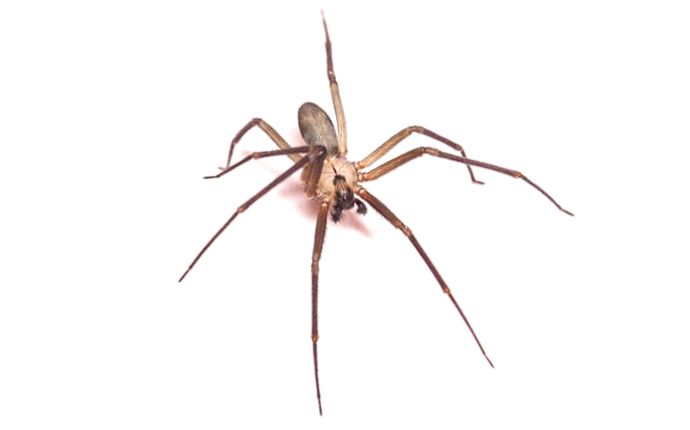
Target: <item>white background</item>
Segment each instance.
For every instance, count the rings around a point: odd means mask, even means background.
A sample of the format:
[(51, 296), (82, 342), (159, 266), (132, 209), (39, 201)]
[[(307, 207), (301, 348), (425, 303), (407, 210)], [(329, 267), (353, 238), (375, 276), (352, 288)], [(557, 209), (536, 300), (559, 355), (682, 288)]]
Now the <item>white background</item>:
[[(0, 428), (393, 428), (405, 425), (428, 428), (689, 428), (689, 404), (687, 150), (690, 143), (690, 16), (681, 1), (487, 2), (441, 6), (428, 1), (363, 7), (314, 2), (283, 5), (263, 2), (66, 2), (4, 2), (0, 10), (0, 191)], [(238, 205), (290, 165), (284, 158), (254, 162), (218, 181), (201, 180), (224, 162), (230, 137), (252, 117), (262, 116), (295, 145), (300, 142), (295, 113), (301, 102), (312, 100), (331, 112), (319, 9), (326, 10), (349, 128), (350, 157), (357, 160), (406, 125), (421, 124), (464, 145), (470, 157), (521, 170), (577, 215), (571, 219), (526, 184), (491, 171), (476, 171), (486, 186), (471, 185), (463, 166), (423, 157), (368, 187), (410, 225), (455, 293), (495, 363), (495, 371), (486, 364), (458, 316), (409, 242), (373, 211), (363, 219), (353, 214), (329, 228), (321, 266), (320, 351), (324, 417), (318, 418), (312, 375), (310, 331), (310, 262), (315, 206), (303, 198), (297, 175), (242, 214), (181, 285), (176, 281), (197, 251)], [(274, 148), (259, 131), (251, 131), (239, 152)], [(434, 142), (417, 135), (403, 143), (397, 152)]]

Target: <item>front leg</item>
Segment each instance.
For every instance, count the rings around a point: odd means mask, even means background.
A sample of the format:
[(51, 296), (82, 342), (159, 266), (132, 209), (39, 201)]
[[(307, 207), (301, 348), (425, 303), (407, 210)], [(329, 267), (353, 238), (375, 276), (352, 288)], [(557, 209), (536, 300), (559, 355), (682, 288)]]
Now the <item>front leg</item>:
[(443, 292), (447, 295), (454, 306), (459, 313), (462, 319), (469, 330), (481, 352), (491, 367), (495, 367), (494, 366), (465, 314), (454, 297), (445, 281), (441, 276), (439, 272), (408, 226), (407, 226), (382, 202), (363, 188), (359, 187), (356, 191), (357, 194), (380, 214), (390, 223), (404, 234), (412, 244), (431, 272), (437, 281)]
[(312, 274), (312, 334), (311, 332), (314, 372), (318, 404), (320, 416), (322, 413), (321, 396), (318, 369), (318, 358), (317, 343), (319, 338), (318, 329), (318, 289), (319, 263), (323, 246), (330, 203), (327, 199), (321, 200), (316, 226), (311, 268)]
[(226, 222), (222, 226), (211, 238), (198, 253), (189, 266), (179, 279), (178, 282), (183, 280), (214, 242), (239, 215), (244, 212), (254, 203), (298, 170), (319, 157), (323, 157), (326, 151), (324, 147), (311, 147), (311, 152), (301, 158), (298, 162), (294, 164), (245, 202), (239, 206)]

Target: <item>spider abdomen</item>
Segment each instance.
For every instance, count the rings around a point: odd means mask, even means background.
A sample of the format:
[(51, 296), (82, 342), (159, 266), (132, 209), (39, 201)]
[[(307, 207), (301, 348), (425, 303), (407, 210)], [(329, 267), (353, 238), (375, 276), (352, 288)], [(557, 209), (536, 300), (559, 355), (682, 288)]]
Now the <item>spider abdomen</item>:
[(298, 123), (301, 135), (308, 145), (325, 147), (329, 156), (336, 156), (338, 153), (338, 143), (336, 131), (330, 118), (326, 112), (317, 105), (311, 102), (306, 102), (298, 109)]

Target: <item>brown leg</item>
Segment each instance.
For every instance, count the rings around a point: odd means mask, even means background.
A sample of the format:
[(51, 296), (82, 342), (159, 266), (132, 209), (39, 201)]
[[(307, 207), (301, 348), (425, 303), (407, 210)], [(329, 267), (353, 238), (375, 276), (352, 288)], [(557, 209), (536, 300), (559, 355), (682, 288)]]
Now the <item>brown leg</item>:
[(327, 219), (330, 204), (328, 200), (322, 200), (320, 206), (316, 226), (312, 260), (312, 334), (311, 336), (313, 348), (313, 359), (316, 388), (319, 412), (322, 416), (322, 411), (320, 387), (318, 369), (318, 362), (317, 343), (319, 338), (318, 329), (318, 287), (319, 263), (325, 236)]
[(379, 200), (363, 188), (360, 188), (355, 192), (365, 201), (397, 228), (403, 232), (413, 245), (424, 261), (436, 279), (443, 291), (450, 299), (465, 323), (482, 353), (490, 365), (494, 367), (467, 318), (455, 299), (446, 283), (438, 271), (409, 228), (387, 207)]
[(565, 209), (559, 204), (545, 191), (542, 188), (518, 171), (487, 163), (447, 153), (431, 147), (419, 147), (398, 156), (378, 167), (368, 172), (359, 173), (359, 181), (371, 181), (376, 179), (404, 164), (425, 154), (454, 161), (470, 166), (474, 166), (491, 170), (523, 180), (529, 184), (541, 193), (555, 205), (561, 211), (574, 217), (573, 213)]
[[(245, 125), (236, 135), (231, 142), (231, 143), (225, 168), (229, 167), (231, 162), (235, 146), (250, 129), (257, 126), (267, 134), (280, 149), (288, 149), (292, 147), (280, 135), (270, 125), (260, 118), (254, 118)], [(289, 154), (288, 156), (295, 162), (299, 161), (301, 157), (296, 154)]]
[(223, 176), (238, 167), (253, 159), (259, 159), (273, 156), (286, 155), (291, 156), (296, 154), (309, 152), (314, 149), (314, 146), (302, 146), (298, 147), (291, 147), (286, 149), (282, 149), (267, 151), (253, 152), (238, 162), (223, 169), (219, 174), (206, 176), (203, 179), (212, 179), (219, 178)]
[[(368, 167), (383, 156), (404, 139), (408, 137), (413, 133), (418, 133), (424, 135), (447, 145), (461, 153), (463, 157), (466, 157), (465, 151), (460, 145), (421, 126), (411, 126), (402, 130), (390, 138), (361, 161), (355, 163), (355, 168), (358, 170)], [(467, 166), (471, 179), (473, 183), (483, 184), (483, 182), (475, 179), (471, 166)]]
[(241, 205), (236, 210), (220, 229), (216, 232), (196, 256), (178, 281), (181, 282), (195, 265), (211, 245), (223, 232), (238, 215), (246, 210), (255, 202), (276, 186), (282, 182), (296, 171), (303, 167), (308, 163), (324, 155), (325, 151), (325, 147), (313, 147), (312, 152), (302, 158), (268, 184), (252, 197)]
[(322, 10), (322, 20), (326, 38), (325, 44), (327, 59), (327, 71), (332, 99), (336, 116), (338, 141), (338, 155), (344, 157), (347, 153), (347, 145), (346, 124), (343, 107), (335, 74), (333, 64), (331, 43), (325, 18)]

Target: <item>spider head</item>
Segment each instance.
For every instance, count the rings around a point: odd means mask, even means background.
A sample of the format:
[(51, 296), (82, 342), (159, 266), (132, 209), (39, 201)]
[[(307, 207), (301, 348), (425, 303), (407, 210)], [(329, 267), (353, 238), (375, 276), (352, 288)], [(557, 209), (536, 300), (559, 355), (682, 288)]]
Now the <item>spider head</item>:
[(340, 174), (336, 174), (334, 177), (333, 182), (335, 190), (335, 202), (331, 209), (331, 214), (333, 222), (338, 222), (341, 218), (343, 211), (351, 209), (356, 205), (357, 207), (357, 213), (362, 214), (366, 213), (367, 209), (363, 202), (354, 197), (354, 193), (352, 189), (348, 184), (346, 178)]

